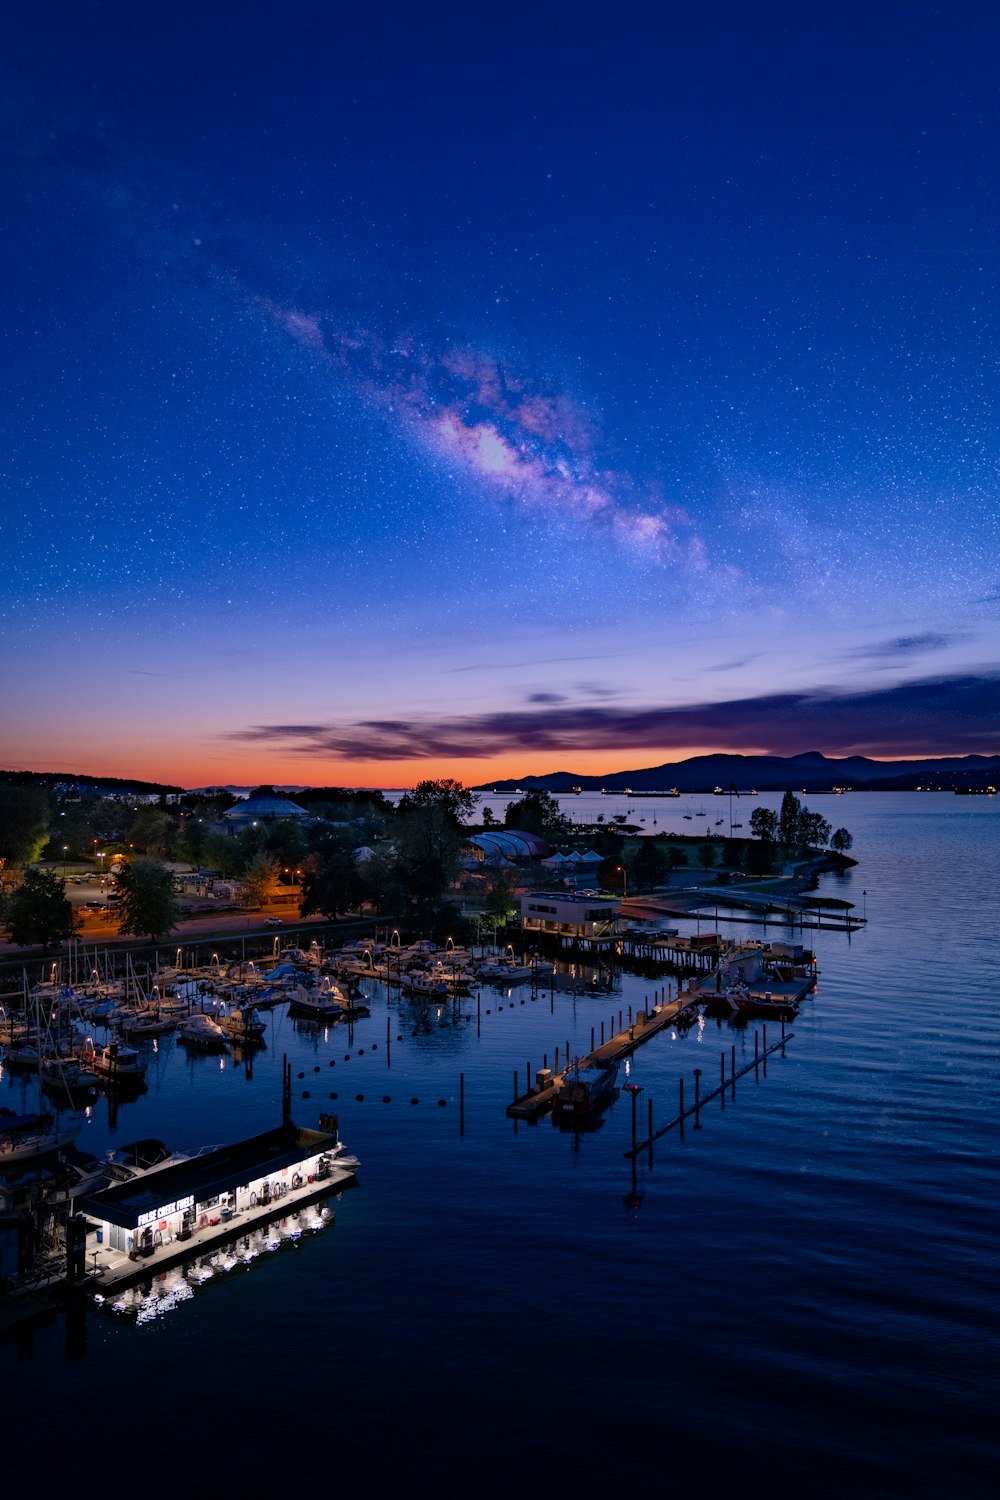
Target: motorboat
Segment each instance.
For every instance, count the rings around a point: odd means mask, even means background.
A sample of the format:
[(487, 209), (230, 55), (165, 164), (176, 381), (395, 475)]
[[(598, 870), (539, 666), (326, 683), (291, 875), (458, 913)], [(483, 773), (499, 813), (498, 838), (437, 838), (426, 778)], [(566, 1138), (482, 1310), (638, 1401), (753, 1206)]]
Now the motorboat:
[(124, 1092), (130, 1089), (141, 1092), (145, 1087), (146, 1062), (138, 1050), (114, 1038), (102, 1046), (96, 1047), (89, 1036), (84, 1043), (79, 1055), (82, 1061), (94, 1071), (101, 1086), (109, 1090)]
[(504, 960), (499, 960), (477, 965), (476, 976), (478, 980), (493, 984), (502, 984), (519, 982), (530, 979), (532, 971), (530, 967), (521, 965)]
[(449, 990), (448, 984), (444, 977), (439, 977), (427, 971), (415, 969), (401, 974), (400, 985), (405, 993), (432, 999), (447, 997)]
[(252, 1005), (247, 1004), (242, 1007), (235, 1007), (227, 1014), (219, 1016), (218, 1024), (231, 1041), (245, 1043), (262, 1041), (266, 1028), (266, 1023), (258, 1017), (256, 1011)]
[(559, 1120), (584, 1120), (595, 1117), (612, 1101), (618, 1067), (602, 1068), (577, 1061), (564, 1072), (562, 1085), (553, 1100), (553, 1113)]
[(797, 1014), (797, 1004), (779, 996), (768, 994), (751, 993), (745, 985), (736, 984), (729, 987), (722, 997), (734, 1014), (750, 1019), (768, 1019), (787, 1020), (794, 1019)]
[(299, 986), (293, 994), (289, 1007), (289, 1015), (302, 1019), (320, 1022), (337, 1019), (352, 1008), (350, 1002), (336, 983), (325, 978), (323, 986), (315, 991), (311, 991)]
[(122, 1030), (129, 1039), (141, 1039), (167, 1034), (177, 1029), (177, 1021), (175, 1017), (162, 1014), (158, 1009), (138, 1010), (121, 1022)]
[(178, 1031), (179, 1039), (189, 1046), (207, 1051), (221, 1051), (226, 1047), (227, 1034), (218, 1023), (209, 1016), (201, 1012), (195, 1012), (182, 1022)]

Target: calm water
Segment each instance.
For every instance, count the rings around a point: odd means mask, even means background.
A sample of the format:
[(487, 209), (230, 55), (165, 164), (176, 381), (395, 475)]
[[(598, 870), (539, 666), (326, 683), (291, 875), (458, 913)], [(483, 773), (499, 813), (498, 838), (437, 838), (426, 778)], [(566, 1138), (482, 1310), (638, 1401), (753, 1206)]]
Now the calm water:
[[(358, 1480), (377, 1492), (405, 1483), (463, 1496), (549, 1482), (558, 1487), (737, 1484), (778, 1494), (975, 1495), (995, 1492), (997, 1362), (998, 940), (1000, 802), (940, 795), (859, 794), (810, 804), (853, 831), (858, 868), (821, 886), (868, 909), (863, 933), (806, 932), (820, 959), (819, 992), (803, 1005), (785, 1056), (770, 1059), (766, 1080), (743, 1079), (723, 1112), (716, 1100), (682, 1142), (672, 1132), (631, 1180), (629, 1099), (622, 1094), (599, 1130), (581, 1137), (505, 1120), (514, 1069), (589, 1043), (591, 1026), (651, 993), (654, 983), (625, 973), (612, 994), (586, 982), (554, 997), (492, 991), (440, 1012), (389, 1000), (376, 988), (370, 1020), (323, 1034), (299, 1029), (279, 1010), (253, 1071), (185, 1055), (169, 1040), (151, 1064), (149, 1095), (122, 1109), (114, 1132), (102, 1102), (84, 1141), (92, 1150), (151, 1134), (187, 1149), (264, 1129), (279, 1117), (281, 1053), (294, 1060), (296, 1119), (314, 1124), (320, 1106), (339, 1110), (343, 1138), (362, 1160), (361, 1187), (336, 1203), (336, 1223), (296, 1247), (213, 1279), (169, 1314), (139, 1326), (106, 1314), (88, 1314), (83, 1355), (68, 1347), (64, 1324), (36, 1334), (30, 1350), (0, 1345), (7, 1433), (45, 1435), (44, 1483), (104, 1472), (148, 1492), (205, 1491), (212, 1480), (250, 1494)], [(752, 1057), (754, 1031), (709, 1023), (684, 1035), (665, 1034), (636, 1053), (629, 1072), (664, 1121), (696, 1065), (714, 1087), (722, 1048)], [(691, 831), (681, 814), (695, 806), (729, 819), (725, 800), (685, 798), (656, 809), (657, 827)], [(566, 798), (570, 812), (634, 810), (652, 823), (648, 801)], [(466, 1136), (458, 1138), (458, 1074), (466, 1077)], [(14, 1103), (21, 1085), (4, 1078), (0, 1098)]]

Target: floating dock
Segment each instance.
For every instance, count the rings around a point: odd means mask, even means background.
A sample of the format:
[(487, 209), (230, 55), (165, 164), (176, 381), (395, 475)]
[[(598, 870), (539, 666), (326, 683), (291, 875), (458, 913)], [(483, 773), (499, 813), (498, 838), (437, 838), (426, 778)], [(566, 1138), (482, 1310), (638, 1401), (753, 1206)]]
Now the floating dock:
[(103, 1295), (137, 1281), (143, 1281), (177, 1263), (202, 1254), (278, 1219), (283, 1218), (324, 1197), (357, 1185), (356, 1172), (352, 1170), (334, 1167), (323, 1181), (303, 1182), (299, 1188), (289, 1187), (285, 1195), (265, 1205), (260, 1203), (247, 1207), (227, 1218), (213, 1217), (203, 1226), (194, 1227), (185, 1239), (174, 1238), (157, 1246), (151, 1255), (139, 1257), (103, 1246), (88, 1252), (91, 1263), (81, 1284)]
[[(655, 1005), (651, 1012), (639, 1011), (628, 1026), (593, 1050), (586, 1056), (577, 1060), (581, 1067), (611, 1068), (639, 1046), (671, 1025), (680, 1013), (698, 998), (692, 991), (677, 999)], [(567, 1067), (551, 1074), (545, 1068), (527, 1093), (514, 1098), (506, 1109), (506, 1116), (517, 1119), (536, 1119), (550, 1110), (562, 1086), (567, 1069), (571, 1064), (567, 1057)]]

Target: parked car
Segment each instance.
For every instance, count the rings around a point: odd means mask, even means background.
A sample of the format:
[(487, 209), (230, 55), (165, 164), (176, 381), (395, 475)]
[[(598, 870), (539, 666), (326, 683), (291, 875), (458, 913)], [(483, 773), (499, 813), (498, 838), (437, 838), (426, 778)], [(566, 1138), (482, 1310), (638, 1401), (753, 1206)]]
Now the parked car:
[(264, 925), (275, 927), (280, 927), (284, 926), (283, 919), (275, 916), (269, 916), (264, 919)]

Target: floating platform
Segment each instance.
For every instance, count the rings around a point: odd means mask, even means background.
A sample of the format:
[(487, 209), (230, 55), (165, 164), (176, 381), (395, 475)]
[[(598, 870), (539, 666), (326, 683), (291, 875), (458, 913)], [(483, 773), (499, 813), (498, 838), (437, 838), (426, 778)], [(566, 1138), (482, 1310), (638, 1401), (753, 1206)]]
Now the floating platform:
[[(698, 997), (689, 991), (678, 999), (658, 1004), (649, 1012), (638, 1012), (629, 1026), (607, 1040), (585, 1057), (578, 1059), (580, 1066), (610, 1069), (639, 1046), (674, 1023), (678, 1015)], [(518, 1119), (535, 1119), (550, 1111), (563, 1084), (567, 1068), (548, 1076), (527, 1093), (514, 1099), (506, 1108), (507, 1117)]]

